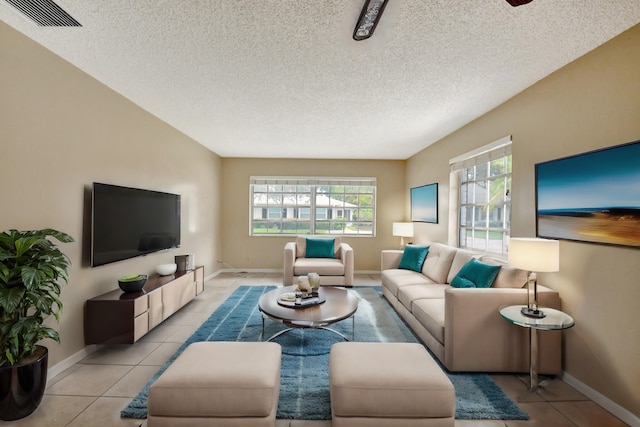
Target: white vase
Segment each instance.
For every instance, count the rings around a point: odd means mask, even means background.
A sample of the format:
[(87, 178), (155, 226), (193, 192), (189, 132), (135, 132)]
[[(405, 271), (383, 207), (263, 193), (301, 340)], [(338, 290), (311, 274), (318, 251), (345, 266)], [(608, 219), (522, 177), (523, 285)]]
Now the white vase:
[(320, 285), (320, 278), (319, 274), (315, 273), (309, 273), (307, 276), (310, 284), (312, 288), (318, 288)]

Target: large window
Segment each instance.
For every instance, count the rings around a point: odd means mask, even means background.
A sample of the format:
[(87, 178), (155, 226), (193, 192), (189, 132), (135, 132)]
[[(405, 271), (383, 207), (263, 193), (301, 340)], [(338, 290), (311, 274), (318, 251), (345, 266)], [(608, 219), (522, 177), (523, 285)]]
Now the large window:
[(511, 191), (511, 173), (512, 169), (511, 152), (511, 138), (505, 138), (466, 156), (452, 161), (452, 168), (457, 175), (459, 186), (458, 215), (458, 247), (507, 256), (507, 244), (510, 233)]
[(250, 194), (251, 206), (250, 235), (319, 234), (356, 235), (375, 236), (375, 214), (376, 178), (328, 178), (298, 177), (251, 177)]

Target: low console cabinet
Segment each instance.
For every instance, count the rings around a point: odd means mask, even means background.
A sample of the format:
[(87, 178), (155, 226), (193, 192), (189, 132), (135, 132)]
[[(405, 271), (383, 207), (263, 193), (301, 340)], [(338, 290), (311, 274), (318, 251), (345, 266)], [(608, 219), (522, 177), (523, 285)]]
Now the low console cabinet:
[(84, 332), (85, 344), (131, 344), (137, 341), (146, 334), (204, 291), (204, 267), (201, 266), (189, 271), (181, 271), (168, 276), (153, 275), (147, 281), (142, 291), (131, 293), (125, 293), (118, 289), (90, 299), (86, 303), (84, 317)]

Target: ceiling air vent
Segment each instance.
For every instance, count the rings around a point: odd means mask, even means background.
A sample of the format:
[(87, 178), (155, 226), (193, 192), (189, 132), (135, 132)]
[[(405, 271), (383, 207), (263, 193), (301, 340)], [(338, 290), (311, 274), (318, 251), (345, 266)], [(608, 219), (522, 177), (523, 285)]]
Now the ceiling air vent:
[(81, 26), (81, 24), (72, 17), (59, 6), (51, 0), (4, 0), (9, 4), (21, 12), (40, 26), (61, 26), (65, 27), (74, 26)]

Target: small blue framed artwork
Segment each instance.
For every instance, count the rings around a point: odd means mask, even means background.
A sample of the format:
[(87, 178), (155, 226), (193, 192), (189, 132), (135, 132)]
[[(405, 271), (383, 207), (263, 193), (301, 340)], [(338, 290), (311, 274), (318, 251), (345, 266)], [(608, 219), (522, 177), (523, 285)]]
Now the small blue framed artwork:
[(411, 220), (415, 222), (438, 223), (438, 183), (434, 183), (417, 187), (411, 188), (410, 192), (411, 200)]
[(536, 204), (537, 236), (542, 237), (640, 248), (640, 140), (625, 144), (536, 164)]

